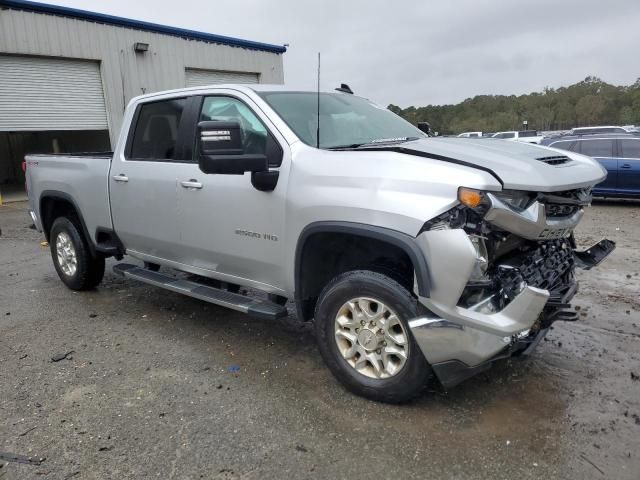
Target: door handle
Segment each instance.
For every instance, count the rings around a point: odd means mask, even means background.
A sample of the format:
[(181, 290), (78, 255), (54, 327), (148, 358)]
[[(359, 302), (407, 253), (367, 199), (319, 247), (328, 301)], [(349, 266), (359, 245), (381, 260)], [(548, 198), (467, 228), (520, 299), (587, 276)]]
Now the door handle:
[(201, 189), (204, 187), (201, 183), (194, 179), (190, 179), (189, 181), (182, 181), (180, 185), (184, 188), (191, 189)]
[(632, 168), (630, 164), (624, 164), (619, 168), (628, 169)]
[(127, 176), (123, 174), (119, 174), (112, 177), (116, 182), (120, 182), (125, 183), (129, 180)]

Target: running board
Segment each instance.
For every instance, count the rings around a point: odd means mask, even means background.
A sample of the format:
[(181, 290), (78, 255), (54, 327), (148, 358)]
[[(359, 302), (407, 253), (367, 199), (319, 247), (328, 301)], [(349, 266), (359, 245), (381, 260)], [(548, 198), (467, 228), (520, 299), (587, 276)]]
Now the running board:
[(180, 279), (173, 276), (152, 271), (132, 264), (120, 263), (113, 267), (114, 273), (123, 277), (132, 279), (205, 301), (214, 304), (245, 313), (255, 317), (266, 319), (274, 319), (286, 317), (288, 313), (286, 307), (264, 300), (260, 300), (200, 284), (196, 282)]

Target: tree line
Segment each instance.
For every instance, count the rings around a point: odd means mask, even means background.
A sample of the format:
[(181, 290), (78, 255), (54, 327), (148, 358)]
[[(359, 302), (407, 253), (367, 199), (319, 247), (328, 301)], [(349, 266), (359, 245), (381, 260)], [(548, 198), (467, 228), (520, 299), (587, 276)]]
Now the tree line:
[(541, 131), (554, 130), (565, 130), (578, 126), (603, 125), (621, 125), (640, 124), (640, 78), (631, 86), (617, 86), (609, 84), (594, 76), (590, 76), (575, 84), (555, 89), (546, 87), (543, 91), (518, 96), (492, 95), (479, 95), (454, 105), (428, 105), (424, 107), (411, 106), (403, 109), (391, 103), (387, 108), (414, 124), (423, 121), (429, 122), (434, 130), (442, 134), (455, 134), (467, 131), (477, 131), (490, 132), (521, 129), (524, 121), (528, 121), (528, 128)]

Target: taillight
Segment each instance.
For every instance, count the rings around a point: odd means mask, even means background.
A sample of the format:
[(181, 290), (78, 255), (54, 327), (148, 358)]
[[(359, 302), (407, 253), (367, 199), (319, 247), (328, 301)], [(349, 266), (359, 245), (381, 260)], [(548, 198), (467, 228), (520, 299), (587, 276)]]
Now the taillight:
[(22, 164), (22, 168), (24, 174), (25, 172), (26, 174), (27, 164), (26, 160), (23, 160)]

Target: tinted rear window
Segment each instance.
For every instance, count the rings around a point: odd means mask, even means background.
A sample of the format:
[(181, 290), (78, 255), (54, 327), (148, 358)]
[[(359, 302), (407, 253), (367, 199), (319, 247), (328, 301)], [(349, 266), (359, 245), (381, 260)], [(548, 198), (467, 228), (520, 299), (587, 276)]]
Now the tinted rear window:
[(628, 158), (636, 158), (640, 159), (640, 139), (637, 140), (633, 139), (622, 139), (620, 141), (621, 153), (621, 157)]
[(586, 140), (580, 141), (581, 145), (581, 149), (580, 153), (588, 156), (595, 157), (613, 157), (613, 144), (614, 140), (608, 139), (595, 139), (593, 140)]
[(494, 136), (494, 138), (513, 138), (515, 137), (515, 133), (513, 132), (502, 132), (504, 133), (499, 133)]
[(169, 100), (144, 104), (140, 108), (133, 138), (130, 157), (134, 159), (147, 159), (166, 160), (175, 158), (176, 144), (179, 126), (186, 99), (173, 99)]
[(548, 146), (551, 147), (570, 151), (575, 151), (575, 141), (560, 141), (552, 143)]

